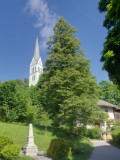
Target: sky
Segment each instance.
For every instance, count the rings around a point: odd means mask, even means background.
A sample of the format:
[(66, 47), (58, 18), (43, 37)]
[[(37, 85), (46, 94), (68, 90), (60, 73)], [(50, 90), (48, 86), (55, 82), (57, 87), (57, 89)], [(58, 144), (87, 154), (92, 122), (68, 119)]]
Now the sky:
[(100, 62), (101, 52), (103, 48), (103, 44), (105, 40), (107, 34), (107, 30), (102, 26), (105, 14), (99, 12), (97, 8), (99, 0), (18, 0), (2, 0), (0, 3), (0, 79), (4, 82), (10, 80), (20, 79), (24, 80), (25, 78), (29, 78), (29, 66), (31, 62), (34, 52), (35, 46), (36, 34), (38, 34), (40, 50), (40, 54), (43, 64), (48, 56), (46, 53), (46, 41), (49, 40), (49, 36), (53, 34), (52, 30), (55, 24), (61, 16), (65, 18), (68, 23), (69, 23), (77, 29), (76, 37), (78, 37), (81, 41), (81, 47), (86, 55), (86, 58), (90, 59), (91, 68), (92, 75), (96, 77), (98, 83), (103, 80), (109, 80), (107, 72), (102, 70), (103, 63)]

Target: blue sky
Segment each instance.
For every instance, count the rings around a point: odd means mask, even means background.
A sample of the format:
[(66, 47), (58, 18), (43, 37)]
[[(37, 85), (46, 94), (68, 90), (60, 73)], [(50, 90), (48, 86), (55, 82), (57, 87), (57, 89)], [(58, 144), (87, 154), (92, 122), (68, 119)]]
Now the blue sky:
[(66, 20), (68, 22), (78, 30), (76, 35), (82, 42), (81, 46), (85, 53), (87, 58), (91, 60), (91, 67), (92, 75), (96, 77), (97, 81), (99, 82), (103, 80), (108, 80), (108, 76), (107, 72), (101, 70), (103, 65), (100, 61), (100, 53), (103, 49), (103, 45), (107, 32), (105, 28), (102, 25), (104, 18), (104, 14), (99, 13), (97, 9), (99, 0), (65, 0), (11, 0), (9, 1), (5, 0), (0, 2), (0, 79), (2, 79), (2, 82), (10, 80), (20, 79), (24, 80), (24, 78), (29, 78), (29, 66), (33, 56), (34, 52), (35, 45), (36, 33), (38, 33), (39, 37), (40, 53), (43, 63), (44, 63), (47, 56), (45, 52), (46, 47), (45, 43), (48, 39), (49, 36), (53, 33), (52, 29), (54, 25), (57, 21), (60, 16), (63, 16)]

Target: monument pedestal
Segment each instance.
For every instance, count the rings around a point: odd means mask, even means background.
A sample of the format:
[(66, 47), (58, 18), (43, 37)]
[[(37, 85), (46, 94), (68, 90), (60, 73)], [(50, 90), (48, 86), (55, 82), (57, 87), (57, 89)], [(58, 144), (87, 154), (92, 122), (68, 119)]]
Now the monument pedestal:
[(25, 147), (23, 149), (23, 154), (27, 155), (28, 156), (34, 157), (37, 156), (38, 152), (38, 150), (37, 146), (33, 145), (35, 146), (31, 146), (25, 145)]
[(24, 147), (23, 150), (23, 154), (29, 156), (33, 157), (37, 156), (38, 152), (38, 148), (37, 147), (34, 143), (33, 129), (33, 128), (32, 124), (29, 124), (28, 135), (27, 139), (27, 143)]

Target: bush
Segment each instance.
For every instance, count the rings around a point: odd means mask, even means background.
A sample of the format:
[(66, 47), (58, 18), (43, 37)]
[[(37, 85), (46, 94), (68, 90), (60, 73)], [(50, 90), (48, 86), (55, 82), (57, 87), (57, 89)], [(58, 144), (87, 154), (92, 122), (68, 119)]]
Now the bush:
[(6, 160), (13, 160), (19, 156), (20, 151), (20, 147), (18, 145), (12, 144), (11, 145), (7, 145), (2, 149), (1, 154), (2, 158)]
[(57, 158), (63, 158), (68, 157), (69, 154), (71, 154), (71, 149), (73, 148), (73, 144), (69, 141), (64, 139), (65, 138), (58, 138), (56, 139), (52, 139), (50, 143), (50, 145), (47, 151), (48, 156), (49, 156), (54, 159)]
[(52, 130), (53, 134), (56, 135), (56, 136), (61, 138), (68, 137), (70, 136), (69, 132), (69, 128), (65, 127), (66, 126), (54, 127), (53, 125)]
[(76, 127), (75, 130), (77, 130), (79, 134), (77, 135), (81, 138), (88, 136), (87, 135), (87, 128), (85, 127)]
[(15, 160), (34, 160), (32, 157), (26, 156), (20, 156)]
[(116, 122), (116, 124), (115, 122), (112, 128), (112, 132), (114, 130), (120, 130), (120, 122)]
[(13, 139), (7, 136), (2, 136), (1, 134), (0, 139), (0, 153), (1, 151), (5, 146), (9, 144), (13, 144)]
[(89, 129), (88, 128), (87, 135), (88, 137), (92, 139), (99, 139), (100, 137), (100, 129), (97, 127)]
[(113, 142), (115, 142), (115, 143), (120, 145), (120, 129), (116, 129), (112, 131), (112, 134)]
[(79, 146), (79, 148), (75, 148), (74, 150), (74, 154), (84, 154), (86, 152), (87, 153), (91, 148), (92, 147), (88, 144), (84, 143), (80, 143)]

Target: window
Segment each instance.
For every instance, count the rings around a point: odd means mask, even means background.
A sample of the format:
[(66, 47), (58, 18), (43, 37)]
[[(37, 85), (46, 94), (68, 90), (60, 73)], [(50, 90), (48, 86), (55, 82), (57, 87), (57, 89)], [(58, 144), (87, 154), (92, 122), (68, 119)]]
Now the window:
[(118, 119), (119, 119), (119, 114), (115, 114), (115, 118)]
[(31, 69), (33, 70), (32, 73), (34, 72), (34, 67)]
[(109, 114), (108, 113), (108, 109), (105, 109), (105, 113)]
[(35, 80), (35, 76), (33, 76), (32, 79), (33, 82)]
[(40, 68), (38, 66), (38, 72), (40, 72)]

